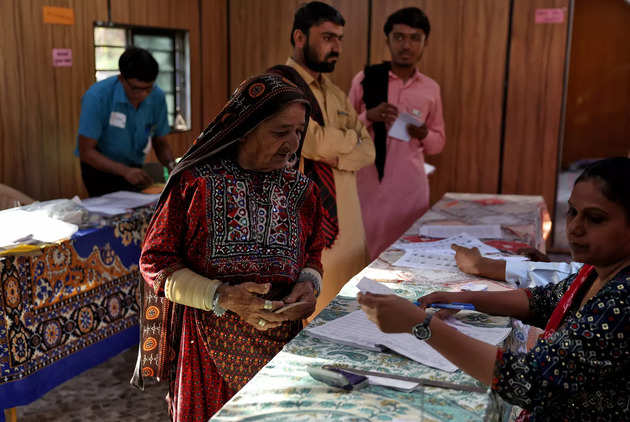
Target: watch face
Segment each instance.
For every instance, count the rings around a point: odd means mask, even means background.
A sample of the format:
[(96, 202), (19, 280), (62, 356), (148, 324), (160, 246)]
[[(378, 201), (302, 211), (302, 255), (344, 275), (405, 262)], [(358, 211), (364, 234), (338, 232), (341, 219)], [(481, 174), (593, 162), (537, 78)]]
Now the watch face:
[(421, 340), (425, 340), (429, 338), (430, 338), (431, 334), (430, 328), (426, 326), (422, 323), (413, 327), (412, 332), (415, 337)]

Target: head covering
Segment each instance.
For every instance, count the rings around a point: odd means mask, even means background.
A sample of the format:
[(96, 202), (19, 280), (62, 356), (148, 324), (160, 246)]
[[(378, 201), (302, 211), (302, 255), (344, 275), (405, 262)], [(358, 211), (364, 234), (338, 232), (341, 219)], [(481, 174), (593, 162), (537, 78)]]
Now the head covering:
[[(297, 101), (303, 103), (306, 107), (306, 125), (308, 122), (311, 108), (310, 103), (303, 93), (296, 85), (280, 75), (266, 73), (243, 81), (216, 117), (198, 137), (173, 170), (160, 198), (159, 204), (166, 198), (168, 191), (182, 171), (199, 163), (205, 162), (234, 144), (245, 135), (255, 129), (258, 125), (278, 112), (288, 104)], [(306, 126), (300, 140), (299, 154), (306, 132)]]

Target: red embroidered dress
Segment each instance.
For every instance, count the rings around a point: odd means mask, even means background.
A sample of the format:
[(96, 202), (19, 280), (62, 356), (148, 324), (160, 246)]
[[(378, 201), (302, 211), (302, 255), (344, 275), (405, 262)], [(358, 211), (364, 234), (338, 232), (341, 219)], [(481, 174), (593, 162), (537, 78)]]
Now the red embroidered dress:
[[(225, 159), (195, 166), (182, 172), (154, 219), (154, 223), (146, 237), (140, 262), (141, 272), (146, 282), (158, 296), (164, 296), (164, 281), (175, 270), (186, 267), (204, 276), (233, 284), (245, 282), (272, 283), (272, 289), (266, 298), (280, 300), (289, 293), (303, 268), (309, 267), (321, 272), (320, 258), (323, 242), (320, 227), (322, 212), (315, 185), (296, 170), (283, 169), (265, 173), (245, 170), (232, 161)], [(174, 341), (177, 357), (170, 356), (170, 392), (173, 421), (207, 421), (225, 402), (260, 370), (301, 328), (301, 321), (286, 322), (281, 327), (260, 332), (229, 311), (221, 317), (216, 317), (213, 313), (176, 304), (180, 309), (181, 325), (170, 317), (170, 342)]]

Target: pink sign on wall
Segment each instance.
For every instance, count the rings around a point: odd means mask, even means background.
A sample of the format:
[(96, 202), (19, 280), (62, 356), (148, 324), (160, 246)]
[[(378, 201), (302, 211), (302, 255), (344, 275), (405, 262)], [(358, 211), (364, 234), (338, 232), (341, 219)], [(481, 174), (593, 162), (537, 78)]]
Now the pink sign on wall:
[(535, 24), (556, 23), (563, 23), (564, 21), (565, 8), (543, 8), (535, 10)]
[(64, 48), (52, 48), (52, 62), (54, 67), (68, 67), (72, 66), (72, 49)]

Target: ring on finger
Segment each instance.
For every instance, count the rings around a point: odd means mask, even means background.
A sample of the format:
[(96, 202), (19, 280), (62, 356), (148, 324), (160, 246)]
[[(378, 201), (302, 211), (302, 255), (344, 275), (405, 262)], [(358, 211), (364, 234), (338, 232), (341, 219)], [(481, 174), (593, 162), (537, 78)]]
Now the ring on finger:
[(264, 327), (266, 325), (266, 321), (262, 318), (258, 320), (258, 324), (260, 327)]
[(264, 302), (263, 309), (266, 310), (271, 310), (273, 309), (273, 305), (272, 301), (268, 300), (265, 300)]

